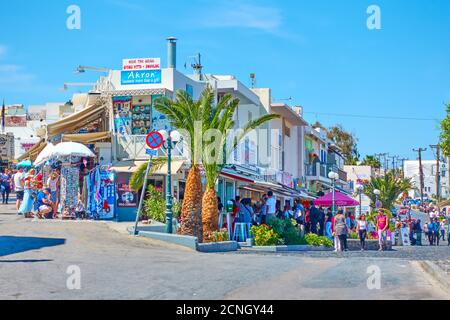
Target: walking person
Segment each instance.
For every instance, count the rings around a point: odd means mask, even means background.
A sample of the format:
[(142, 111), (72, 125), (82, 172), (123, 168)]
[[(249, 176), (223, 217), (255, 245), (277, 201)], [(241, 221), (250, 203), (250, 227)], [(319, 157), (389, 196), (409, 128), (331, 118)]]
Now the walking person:
[(367, 237), (367, 233), (368, 225), (364, 214), (362, 214), (357, 222), (356, 228), (356, 232), (358, 233), (360, 241), (361, 249), (361, 251), (364, 251), (366, 247), (365, 245), (365, 241)]
[(339, 248), (337, 248), (337, 251), (348, 251), (347, 242), (347, 236), (349, 232), (350, 229), (346, 222), (346, 220), (342, 210), (339, 210), (335, 217), (334, 218), (334, 225), (333, 223), (334, 230), (334, 234), (338, 237), (339, 241)]
[(442, 239), (442, 241), (445, 241), (445, 223), (443, 219), (440, 223), (440, 231)]
[(261, 204), (259, 216), (259, 224), (262, 225), (262, 224), (266, 224), (267, 210), (266, 199), (266, 195), (263, 195), (263, 196), (260, 201), (261, 201)]
[(440, 236), (440, 223), (437, 217), (435, 217), (433, 223), (432, 222), (433, 228), (433, 241), (436, 246), (439, 246)]
[(421, 221), (419, 218), (414, 225), (414, 231), (416, 235), (416, 245), (421, 246), (422, 246), (422, 230)]
[(434, 231), (433, 220), (432, 220), (427, 224), (428, 234), (429, 245), (432, 246), (434, 245)]
[(27, 174), (24, 180), (23, 189), (24, 187), (24, 193), (23, 200), (19, 209), (19, 213), (24, 215), (26, 217), (31, 217), (31, 213), (33, 212), (34, 204), (33, 194), (34, 188), (34, 178), (35, 170), (31, 169)]
[(16, 208), (18, 212), (20, 208), (24, 197), (24, 180), (25, 176), (24, 169), (23, 167), (20, 167), (13, 177), (14, 187), (16, 195)]
[(311, 228), (311, 232), (315, 234), (318, 234), (317, 226), (319, 222), (320, 218), (320, 214), (319, 210), (315, 205), (313, 201), (311, 201), (310, 204), (310, 214)]
[(277, 202), (274, 196), (272, 191), (270, 191), (269, 190), (268, 195), (266, 202), (266, 219), (269, 220), (274, 217), (276, 216), (276, 208)]
[(318, 211), (318, 220), (319, 230), (318, 235), (320, 236), (324, 236), (325, 232), (325, 212), (324, 212), (322, 207), (320, 207)]
[(9, 195), (11, 191), (11, 183), (12, 177), (7, 168), (6, 167), (3, 174), (1, 174), (0, 179), (0, 186), (2, 197), (2, 203), (4, 204), (8, 204), (9, 199)]
[(378, 215), (376, 219), (376, 227), (378, 235), (379, 243), (379, 251), (384, 251), (386, 248), (387, 235), (387, 231), (389, 227), (389, 222), (387, 217), (383, 209), (379, 209), (378, 211)]

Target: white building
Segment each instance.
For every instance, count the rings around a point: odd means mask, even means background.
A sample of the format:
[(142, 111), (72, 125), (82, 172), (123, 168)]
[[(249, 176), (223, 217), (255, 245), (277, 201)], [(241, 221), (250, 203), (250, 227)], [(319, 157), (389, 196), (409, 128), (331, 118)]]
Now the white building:
[[(361, 209), (362, 213), (366, 213), (370, 212), (370, 207), (371, 201), (369, 197), (363, 193), (359, 194), (360, 191), (357, 189), (358, 185), (363, 185), (369, 182), (371, 178), (375, 176), (375, 170), (370, 166), (348, 166), (344, 166), (344, 170), (347, 174), (347, 179), (349, 186), (350, 190), (352, 190), (354, 199), (361, 202)], [(359, 215), (359, 206), (356, 209), (357, 214)]]
[[(436, 160), (422, 160), (422, 164), (424, 181), (424, 187), (423, 192), (425, 197), (431, 198), (431, 197), (436, 195), (436, 178), (437, 164)], [(409, 160), (405, 161), (403, 169), (406, 178), (411, 178), (414, 184), (415, 189), (409, 191), (409, 196), (413, 198), (420, 198), (420, 169), (418, 160)], [(440, 162), (440, 195), (445, 197), (449, 193), (448, 178), (447, 176), (448, 172), (447, 164), (444, 160), (444, 162)]]

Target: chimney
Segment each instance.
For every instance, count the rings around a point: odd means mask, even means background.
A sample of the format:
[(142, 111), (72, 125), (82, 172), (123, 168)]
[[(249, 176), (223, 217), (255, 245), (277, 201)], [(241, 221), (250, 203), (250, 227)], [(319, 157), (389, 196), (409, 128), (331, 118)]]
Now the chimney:
[(168, 68), (171, 68), (176, 69), (176, 43), (177, 39), (174, 37), (170, 37), (166, 39), (168, 42)]

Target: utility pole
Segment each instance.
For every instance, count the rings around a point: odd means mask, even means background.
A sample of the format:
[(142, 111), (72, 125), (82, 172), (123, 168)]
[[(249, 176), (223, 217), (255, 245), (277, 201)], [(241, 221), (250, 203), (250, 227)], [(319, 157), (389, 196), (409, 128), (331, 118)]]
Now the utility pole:
[[(381, 168), (384, 161), (384, 175), (386, 175), (387, 169), (387, 159), (388, 153), (380, 153), (375, 155), (378, 158), (380, 165), (379, 175), (381, 176)], [(382, 156), (383, 158), (383, 163), (381, 160)]]
[(424, 180), (422, 162), (422, 152), (427, 151), (427, 149), (421, 148), (417, 149), (413, 149), (414, 152), (418, 152), (419, 160), (419, 166), (420, 184), (421, 203), (421, 206), (423, 206), (423, 198)]
[(430, 145), (431, 149), (436, 149), (436, 161), (437, 159), (436, 168), (436, 195), (437, 203), (439, 203), (440, 199), (440, 145)]
[(404, 163), (407, 159), (408, 161), (408, 158), (399, 158), (398, 161), (401, 161), (401, 167), (402, 179), (406, 178), (405, 177), (404, 170)]
[(397, 156), (390, 156), (388, 157), (392, 159), (392, 172), (394, 179), (396, 176), (396, 164), (395, 160), (399, 157)]

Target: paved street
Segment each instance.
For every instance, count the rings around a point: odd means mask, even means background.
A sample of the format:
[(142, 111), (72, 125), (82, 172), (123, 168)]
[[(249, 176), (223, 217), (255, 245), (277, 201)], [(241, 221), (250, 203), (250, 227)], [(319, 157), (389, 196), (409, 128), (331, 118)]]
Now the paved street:
[[(450, 299), (449, 295), (441, 289), (434, 279), (421, 269), (417, 260), (450, 260), (450, 248), (444, 247), (402, 248), (398, 251), (383, 253), (374, 252), (337, 254), (330, 252), (302, 253), (282, 255), (276, 254), (202, 254), (142, 238), (135, 238), (113, 230), (104, 222), (31, 221), (16, 215), (10, 205), (7, 210), (4, 206), (0, 215), (0, 299)], [(81, 271), (81, 290), (67, 290), (66, 281), (69, 276), (66, 272), (70, 265), (79, 266)], [(376, 265), (381, 271), (381, 289), (369, 290), (367, 286), (368, 267)]]

